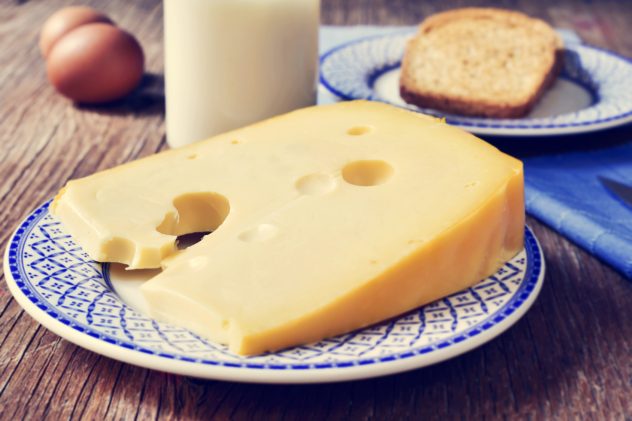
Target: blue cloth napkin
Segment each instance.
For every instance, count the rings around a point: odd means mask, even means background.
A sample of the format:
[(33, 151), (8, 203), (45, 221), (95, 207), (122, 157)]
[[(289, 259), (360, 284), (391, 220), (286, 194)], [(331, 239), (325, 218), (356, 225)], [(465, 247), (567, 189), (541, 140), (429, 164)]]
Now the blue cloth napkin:
[[(527, 212), (609, 264), (629, 278), (632, 278), (632, 210), (614, 197), (602, 186), (597, 177), (604, 176), (632, 186), (632, 124), (616, 129), (579, 135), (514, 140), (484, 137), (501, 149), (523, 160), (525, 167), (525, 191)], [(321, 54), (336, 46), (364, 36), (387, 34), (401, 31), (403, 27), (374, 27), (370, 26), (338, 27), (321, 27), (320, 38)], [(319, 103), (336, 102), (336, 98), (323, 87), (319, 88)], [(559, 30), (566, 42), (579, 42), (575, 32)]]

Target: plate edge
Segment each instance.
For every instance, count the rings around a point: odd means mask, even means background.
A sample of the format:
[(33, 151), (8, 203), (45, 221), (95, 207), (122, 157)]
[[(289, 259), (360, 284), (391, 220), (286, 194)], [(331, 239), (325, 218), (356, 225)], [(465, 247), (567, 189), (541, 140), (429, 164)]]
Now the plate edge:
[(310, 371), (290, 370), (257, 370), (210, 365), (202, 365), (198, 363), (178, 360), (169, 360), (157, 355), (144, 354), (140, 351), (127, 349), (115, 344), (111, 344), (76, 330), (49, 315), (35, 304), (24, 294), (11, 274), (9, 259), (10, 246), (17, 232), (29, 216), (26, 217), (11, 234), (4, 255), (3, 269), (5, 274), (5, 281), (13, 297), (27, 314), (44, 327), (62, 338), (80, 347), (121, 362), (155, 370), (194, 377), (218, 380), (254, 383), (296, 384), (303, 383), (329, 383), (379, 377), (429, 366), (458, 356), (476, 348), (502, 334), (524, 316), (538, 297), (543, 283), (546, 270), (545, 260), (541, 246), (532, 229), (528, 225), (524, 226), (532, 235), (540, 260), (540, 270), (533, 289), (525, 301), (510, 314), (491, 328), (484, 331), (467, 341), (454, 344), (443, 353), (419, 354), (408, 358), (382, 362), (366, 366), (358, 365), (343, 367), (324, 368)]

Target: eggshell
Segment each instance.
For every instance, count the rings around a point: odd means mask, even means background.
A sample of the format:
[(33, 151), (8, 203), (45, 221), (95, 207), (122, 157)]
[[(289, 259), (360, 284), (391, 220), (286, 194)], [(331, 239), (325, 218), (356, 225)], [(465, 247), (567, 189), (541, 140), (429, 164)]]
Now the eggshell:
[(39, 47), (43, 57), (47, 57), (54, 44), (67, 33), (82, 25), (99, 22), (104, 23), (113, 24), (109, 17), (102, 13), (96, 10), (86, 6), (71, 6), (59, 10), (50, 16), (44, 24), (40, 33)]
[(68, 33), (59, 40), (49, 54), (47, 62), (47, 72), (49, 80), (61, 94), (77, 102), (90, 103), (106, 102), (121, 98), (133, 90), (141, 80), (144, 68), (144, 56), (138, 41), (130, 34), (114, 26), (101, 23), (83, 25)]

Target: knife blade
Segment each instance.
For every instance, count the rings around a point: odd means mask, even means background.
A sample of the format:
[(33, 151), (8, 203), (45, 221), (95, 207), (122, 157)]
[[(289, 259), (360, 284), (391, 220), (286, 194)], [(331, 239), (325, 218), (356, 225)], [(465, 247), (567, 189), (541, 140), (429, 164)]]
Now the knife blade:
[(632, 209), (632, 186), (627, 185), (609, 178), (601, 176), (598, 176), (598, 178), (601, 183), (605, 188), (608, 191), (616, 198), (623, 203)]

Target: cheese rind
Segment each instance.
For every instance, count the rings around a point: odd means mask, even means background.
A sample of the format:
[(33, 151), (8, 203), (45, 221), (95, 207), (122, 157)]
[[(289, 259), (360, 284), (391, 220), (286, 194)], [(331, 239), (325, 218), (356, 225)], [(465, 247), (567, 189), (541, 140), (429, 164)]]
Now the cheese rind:
[[(316, 340), (376, 323), (464, 288), (489, 275), (522, 248), (524, 225), (522, 164), (471, 135), (431, 118), (382, 104), (359, 101), (304, 109), (222, 135), (186, 148), (170, 151), (69, 183), (51, 208), (92, 257), (102, 261), (119, 261), (135, 268), (164, 266), (164, 271), (141, 287), (154, 317), (180, 325), (227, 345), (238, 354), (254, 354)], [(214, 233), (174, 256), (176, 234), (213, 228)]]

